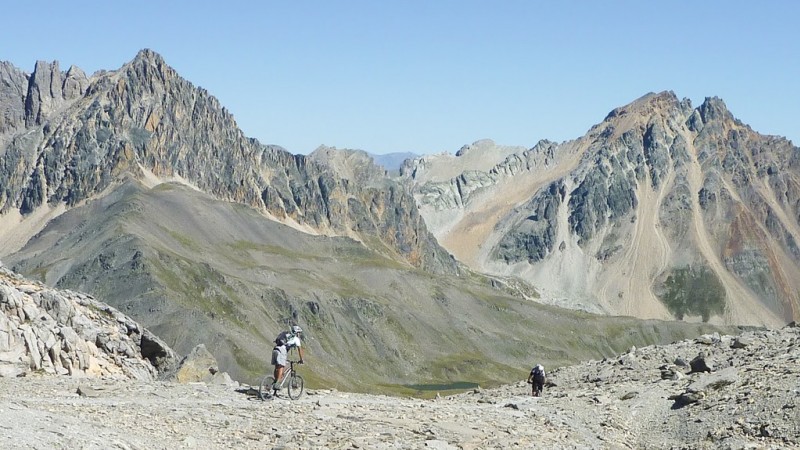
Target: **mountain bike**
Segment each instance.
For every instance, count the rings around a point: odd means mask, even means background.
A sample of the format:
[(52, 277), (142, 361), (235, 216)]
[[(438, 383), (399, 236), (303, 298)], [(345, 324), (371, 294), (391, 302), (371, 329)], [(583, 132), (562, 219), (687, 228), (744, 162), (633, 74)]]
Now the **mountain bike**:
[(264, 400), (279, 396), (278, 393), (285, 387), (287, 390), (288, 399), (296, 400), (302, 395), (304, 387), (304, 381), (301, 375), (297, 374), (295, 367), (300, 361), (289, 361), (290, 365), (284, 369), (283, 376), (276, 388), (274, 376), (268, 375), (263, 378), (259, 387), (259, 399)]

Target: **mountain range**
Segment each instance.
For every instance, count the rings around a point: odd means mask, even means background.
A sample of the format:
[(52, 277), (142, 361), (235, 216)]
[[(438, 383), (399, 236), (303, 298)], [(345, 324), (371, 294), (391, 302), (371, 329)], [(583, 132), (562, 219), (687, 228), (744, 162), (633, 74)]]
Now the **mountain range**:
[(62, 73), (58, 63), (37, 62), (32, 74), (0, 62), (0, 259), (14, 271), (59, 288), (86, 292), (128, 314), (182, 355), (203, 342), (232, 377), (252, 383), (268, 369), (273, 336), (293, 322), (304, 326), (309, 354), (307, 380), (313, 385), (405, 393), (420, 382), (499, 382), (524, 373), (534, 359), (557, 365), (614, 354), (633, 345), (664, 343), (737, 324), (774, 325), (797, 318), (796, 147), (784, 139), (759, 135), (732, 117), (720, 99), (708, 99), (696, 110), (670, 93), (651, 94), (615, 111), (581, 138), (560, 144), (544, 141), (529, 149), (479, 141), (453, 154), (408, 158), (397, 175), (364, 152), (321, 147), (309, 155), (297, 155), (243, 136), (231, 114), (212, 95), (179, 76), (157, 53), (145, 49), (120, 69), (87, 75), (75, 66)]
[(800, 318), (800, 253), (797, 243), (800, 238), (800, 189), (798, 148), (785, 138), (761, 135), (734, 117), (720, 98), (710, 97), (695, 109), (688, 99), (679, 100), (673, 92), (650, 93), (625, 106), (616, 109), (579, 139), (558, 143), (543, 140), (531, 148), (497, 146), (493, 141), (479, 141), (452, 154), (426, 156), (405, 162), (401, 175), (411, 181), (426, 224), (445, 248), (472, 269), (498, 276), (516, 276), (536, 286), (547, 302), (601, 313), (631, 315), (642, 318), (696, 320), (718, 323), (780, 326)]

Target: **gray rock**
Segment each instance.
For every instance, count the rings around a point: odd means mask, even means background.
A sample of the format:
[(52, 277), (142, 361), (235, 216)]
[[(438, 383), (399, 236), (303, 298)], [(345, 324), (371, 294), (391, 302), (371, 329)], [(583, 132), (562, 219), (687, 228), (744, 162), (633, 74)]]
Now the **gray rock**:
[(708, 345), (712, 345), (719, 342), (720, 338), (719, 334), (705, 334), (707, 335), (702, 335), (696, 339), (697, 342), (703, 344)]
[(434, 449), (439, 450), (458, 450), (459, 447), (452, 445), (445, 441), (439, 440), (427, 440), (425, 443), (425, 447)]
[(588, 375), (588, 381), (595, 383), (603, 383), (607, 381), (612, 377), (614, 373), (611, 369), (607, 368), (603, 368), (597, 373), (592, 375)]
[(96, 398), (102, 396), (102, 392), (98, 390), (86, 385), (78, 386), (77, 393), (81, 396), (85, 397)]
[(229, 386), (239, 386), (239, 383), (232, 379), (227, 372), (217, 372), (214, 373), (210, 382), (211, 384), (215, 384)]
[(734, 340), (731, 345), (732, 348), (739, 349), (743, 349), (748, 347), (752, 345), (753, 344), (753, 340), (751, 338), (742, 336), (737, 336)]
[(142, 357), (146, 358), (156, 369), (161, 376), (165, 376), (174, 372), (179, 361), (179, 357), (163, 340), (146, 329), (143, 329), (140, 337), (139, 344), (141, 351)]
[(637, 368), (641, 366), (635, 354), (633, 353), (627, 353), (618, 358), (617, 363), (622, 366), (628, 368)]
[(691, 371), (692, 373), (703, 372), (712, 372), (714, 368), (712, 361), (709, 360), (703, 351), (690, 362)]
[(704, 399), (706, 396), (705, 392), (687, 392), (677, 395), (669, 397), (670, 400), (674, 400), (673, 409), (677, 409), (695, 403), (699, 402)]
[(44, 61), (37, 61), (28, 88), (25, 105), (25, 122), (27, 126), (41, 125), (49, 113), (63, 103), (62, 89), (64, 82), (64, 76), (59, 69), (59, 63), (55, 61), (49, 64)]
[(709, 392), (718, 390), (735, 383), (738, 381), (738, 370), (733, 367), (728, 367), (712, 374), (705, 375), (690, 384), (687, 389), (690, 392)]
[(20, 362), (15, 363), (7, 361), (0, 359), (0, 377), (13, 378), (23, 376), (30, 370), (27, 364)]
[(685, 377), (682, 371), (674, 367), (672, 368), (661, 369), (661, 379), (665, 380), (669, 380), (676, 381), (681, 379)]

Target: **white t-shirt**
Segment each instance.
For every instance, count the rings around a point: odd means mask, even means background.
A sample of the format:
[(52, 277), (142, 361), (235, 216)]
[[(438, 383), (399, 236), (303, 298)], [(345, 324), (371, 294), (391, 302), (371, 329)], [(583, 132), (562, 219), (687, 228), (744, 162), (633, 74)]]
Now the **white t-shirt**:
[(295, 335), (288, 339), (286, 343), (287, 350), (296, 347), (301, 347), (301, 341), (299, 337), (300, 336)]

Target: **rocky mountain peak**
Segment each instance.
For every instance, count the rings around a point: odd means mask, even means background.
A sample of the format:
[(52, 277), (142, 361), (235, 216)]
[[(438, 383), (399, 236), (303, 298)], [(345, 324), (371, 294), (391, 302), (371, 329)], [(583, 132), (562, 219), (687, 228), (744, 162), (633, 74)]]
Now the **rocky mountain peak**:
[(318, 163), (322, 166), (329, 168), (340, 178), (364, 184), (375, 182), (382, 184), (385, 171), (376, 165), (372, 157), (364, 151), (360, 150), (338, 149), (334, 147), (321, 146), (309, 155), (309, 159)]
[(140, 63), (147, 63), (159, 66), (167, 66), (166, 62), (162, 56), (154, 50), (147, 48), (140, 50), (131, 62), (131, 63), (135, 64)]
[[(629, 132), (639, 135), (654, 126), (659, 127), (666, 126), (670, 128), (677, 128), (679, 123), (685, 122), (687, 117), (693, 112), (690, 99), (679, 100), (673, 91), (664, 91), (659, 93), (649, 93), (626, 105), (612, 110), (601, 123), (594, 126), (590, 131), (589, 135), (598, 135), (604, 140), (614, 141)], [(698, 114), (696, 122), (702, 122)]]
[(59, 78), (59, 64), (56, 60), (50, 63), (41, 60), (36, 62), (34, 70), (30, 78), (25, 106), (25, 122), (27, 126), (31, 126), (41, 124), (44, 116), (54, 107), (55, 99), (61, 97), (61, 87), (57, 80)]
[(207, 97), (210, 105), (217, 109), (223, 109), (217, 100), (204, 89), (196, 87), (190, 82), (181, 77), (175, 69), (170, 66), (160, 54), (149, 49), (143, 49), (137, 53), (136, 57), (124, 66), (121, 71), (128, 81), (135, 84), (135, 88), (153, 92), (162, 96), (166, 93), (168, 97), (179, 96), (200, 96)]
[(72, 99), (83, 95), (88, 87), (89, 81), (84, 71), (75, 65), (71, 65), (67, 72), (65, 77), (62, 91), (65, 99)]
[(89, 80), (83, 71), (73, 65), (67, 73), (61, 72), (58, 61), (48, 62), (40, 60), (36, 62), (34, 70), (29, 79), (24, 102), (25, 122), (26, 127), (42, 125), (49, 115), (66, 103), (75, 99), (84, 94), (89, 84)]
[(496, 145), (494, 141), (490, 139), (481, 139), (470, 144), (462, 146), (456, 153), (455, 156), (459, 157), (464, 156), (471, 152), (478, 152), (486, 150), (491, 149)]
[(638, 116), (642, 117), (657, 114), (662, 114), (679, 106), (680, 102), (674, 92), (670, 91), (663, 91), (659, 93), (649, 93), (626, 105), (614, 109), (606, 116), (605, 121), (608, 121), (614, 118), (629, 116)]
[(704, 101), (700, 106), (698, 110), (704, 123), (707, 123), (711, 121), (734, 120), (733, 114), (731, 114), (723, 100), (715, 96), (713, 97), (706, 97)]
[(25, 98), (27, 91), (27, 75), (8, 61), (0, 61), (0, 134), (4, 134), (23, 125), (25, 120)]

